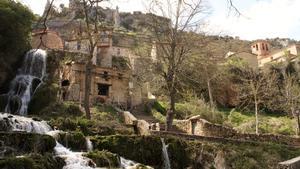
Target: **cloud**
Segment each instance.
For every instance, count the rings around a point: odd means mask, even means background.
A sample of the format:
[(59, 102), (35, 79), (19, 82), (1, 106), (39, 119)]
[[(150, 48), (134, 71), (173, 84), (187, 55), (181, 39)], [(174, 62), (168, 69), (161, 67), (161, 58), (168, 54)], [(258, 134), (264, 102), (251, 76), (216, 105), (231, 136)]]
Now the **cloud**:
[(296, 0), (264, 0), (260, 1), (256, 1), (242, 12), (245, 16), (237, 17), (232, 17), (234, 16), (227, 17), (225, 13), (221, 14), (220, 11), (217, 15), (213, 15), (210, 19), (211, 24), (210, 28), (217, 32), (218, 31), (222, 31), (228, 34), (235, 36), (239, 36), (243, 39), (248, 39), (250, 40), (262, 38), (283, 37), (290, 37), (300, 39), (300, 31), (297, 29), (300, 25), (300, 15), (297, 14), (297, 11), (300, 5), (300, 1)]

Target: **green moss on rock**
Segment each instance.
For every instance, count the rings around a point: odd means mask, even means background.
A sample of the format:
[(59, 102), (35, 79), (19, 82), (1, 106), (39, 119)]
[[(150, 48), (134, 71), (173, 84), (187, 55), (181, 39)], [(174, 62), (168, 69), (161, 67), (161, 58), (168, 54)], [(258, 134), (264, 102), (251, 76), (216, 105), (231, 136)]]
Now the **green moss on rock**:
[(57, 94), (59, 90), (59, 86), (57, 84), (53, 83), (51, 84), (43, 84), (38, 88), (36, 90), (28, 106), (28, 113), (31, 114), (40, 114), (41, 111), (48, 106), (56, 102), (57, 100)]
[(52, 152), (56, 144), (55, 140), (51, 136), (31, 133), (17, 132), (0, 132), (0, 141), (2, 145), (0, 146), (8, 148), (10, 151), (8, 155), (18, 155), (26, 153), (39, 153), (43, 154), (47, 152)]
[[(163, 165), (162, 144), (159, 137), (151, 136), (126, 136), (117, 135), (113, 136), (100, 136), (92, 138), (91, 140), (94, 144), (94, 148), (100, 150), (107, 150), (113, 153), (119, 154), (119, 155), (146, 165), (155, 166), (155, 168), (161, 168)], [(185, 150), (187, 146), (185, 142), (178, 139), (172, 138), (168, 138), (164, 140), (169, 146), (168, 150), (172, 168), (184, 168), (188, 167), (189, 161), (187, 153)]]
[(75, 117), (80, 116), (84, 113), (80, 110), (79, 105), (78, 105), (72, 102), (54, 102), (45, 107), (43, 109), (33, 115), (37, 115), (42, 118), (46, 120), (50, 120), (54, 118), (56, 118)]
[(107, 151), (92, 151), (94, 152), (90, 152), (87, 154), (85, 156), (91, 159), (96, 163), (97, 167), (102, 167), (115, 168), (119, 167), (119, 159), (118, 155), (112, 153)]
[(58, 141), (63, 145), (68, 148), (75, 151), (86, 151), (86, 141), (85, 136), (81, 133), (83, 132), (71, 132), (69, 133), (61, 133), (60, 132)]
[(46, 154), (42, 156), (43, 155), (37, 154), (31, 154), (31, 155), (23, 157), (18, 158), (14, 157), (12, 157), (0, 159), (0, 168), (3, 169), (62, 169), (65, 164), (64, 160), (62, 158), (56, 157), (55, 157), (51, 154)]

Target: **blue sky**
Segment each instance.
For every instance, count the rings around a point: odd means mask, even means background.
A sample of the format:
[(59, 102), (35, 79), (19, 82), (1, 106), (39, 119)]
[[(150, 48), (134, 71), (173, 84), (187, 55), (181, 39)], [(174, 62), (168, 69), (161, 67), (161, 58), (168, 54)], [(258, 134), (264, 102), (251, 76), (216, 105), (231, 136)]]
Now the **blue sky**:
[[(237, 17), (233, 15), (228, 15), (228, 5), (226, 0), (206, 0), (210, 8), (210, 15), (206, 19), (207, 25), (204, 30), (210, 34), (216, 34), (238, 36), (242, 39), (246, 39), (250, 40), (279, 37), (284, 38), (292, 38), (300, 41), (300, 14), (298, 14), (300, 4), (300, 0), (234, 0), (235, 4), (243, 14), (243, 16)], [(146, 11), (145, 2), (148, 0), (112, 0), (104, 5), (113, 8), (118, 5), (121, 11)], [(35, 13), (42, 14), (46, 0), (19, 0), (30, 7)], [(64, 3), (67, 5), (68, 0), (55, 0), (56, 4)]]

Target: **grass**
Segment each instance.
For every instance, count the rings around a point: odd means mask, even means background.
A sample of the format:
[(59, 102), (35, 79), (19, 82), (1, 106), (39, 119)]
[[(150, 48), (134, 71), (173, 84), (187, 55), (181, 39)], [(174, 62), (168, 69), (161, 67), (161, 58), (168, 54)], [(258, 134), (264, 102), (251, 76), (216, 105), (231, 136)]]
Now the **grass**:
[[(245, 133), (255, 133), (255, 116), (254, 112), (242, 112), (235, 109), (211, 109), (202, 99), (195, 100), (197, 99), (186, 102), (176, 103), (176, 112), (175, 119), (185, 119), (189, 118), (193, 116), (199, 115), (203, 118), (213, 123), (221, 124), (235, 129), (240, 132)], [(265, 113), (259, 113), (259, 132), (262, 133), (276, 134), (287, 135), (295, 135), (296, 131), (296, 123), (295, 119), (285, 116), (275, 114)], [(153, 105), (152, 112), (152, 116), (161, 122), (165, 122), (165, 112), (168, 106), (167, 102), (160, 101)]]
[(96, 106), (91, 108), (91, 116), (92, 116), (91, 120), (85, 118), (85, 115), (77, 116), (73, 115), (75, 116), (70, 115), (66, 117), (62, 117), (52, 118), (49, 122), (51, 126), (56, 126), (58, 129), (66, 131), (76, 131), (81, 132), (85, 135), (99, 135), (122, 134), (131, 134), (133, 133), (133, 129), (131, 129), (123, 125), (122, 121), (115, 110), (111, 106), (103, 105), (98, 105)]
[[(296, 124), (295, 120), (286, 116), (281, 116), (271, 115), (264, 113), (260, 113), (258, 119), (259, 117), (259, 132), (262, 133), (280, 134), (285, 135), (294, 135), (295, 133), (295, 128)], [(245, 112), (241, 112), (234, 109), (230, 110), (232, 111), (225, 111), (223, 112), (227, 115), (227, 119), (222, 123), (225, 125), (232, 127), (238, 131), (245, 133), (254, 133), (255, 131), (255, 114), (253, 113)]]

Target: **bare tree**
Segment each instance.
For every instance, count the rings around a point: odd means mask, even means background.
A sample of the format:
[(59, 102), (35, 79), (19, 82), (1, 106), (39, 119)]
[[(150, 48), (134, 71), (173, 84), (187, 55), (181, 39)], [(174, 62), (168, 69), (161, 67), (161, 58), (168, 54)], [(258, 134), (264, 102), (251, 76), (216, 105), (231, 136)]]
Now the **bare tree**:
[(163, 16), (164, 18), (154, 15), (151, 23), (151, 27), (153, 30), (158, 52), (156, 65), (158, 73), (163, 77), (165, 85), (167, 89), (169, 98), (169, 109), (167, 113), (166, 122), (166, 130), (170, 130), (172, 126), (175, 111), (176, 96), (178, 93), (178, 87), (179, 81), (178, 74), (181, 70), (184, 63), (191, 54), (191, 47), (194, 42), (192, 38), (194, 34), (187, 31), (195, 31), (199, 30), (199, 26), (201, 22), (201, 17), (206, 11), (205, 5), (202, 0), (190, 1), (176, 0), (172, 0), (164, 1), (152, 0), (150, 6), (150, 12), (156, 14)]
[(283, 87), (283, 102), (282, 102), (284, 107), (288, 110), (290, 110), (290, 114), (296, 119), (297, 123), (297, 130), (296, 134), (299, 135), (300, 133), (300, 121), (299, 116), (300, 92), (300, 87), (298, 79), (295, 74), (286, 73), (284, 74)]
[[(84, 104), (84, 108), (86, 113), (86, 117), (89, 119), (91, 118), (90, 109), (90, 102), (91, 82), (91, 78), (93, 66), (92, 59), (97, 53), (97, 44), (99, 41), (99, 31), (98, 14), (97, 9), (98, 11), (98, 6), (100, 2), (105, 1), (103, 0), (83, 0), (81, 1), (83, 8), (84, 18), (85, 22), (86, 30), (85, 29), (86, 37), (88, 40), (88, 57), (86, 58), (85, 69), (85, 85)], [(95, 18), (91, 20), (91, 15), (92, 10), (95, 10)]]
[(239, 74), (238, 78), (240, 82), (239, 83), (239, 90), (240, 95), (239, 99), (241, 100), (241, 107), (249, 107), (247, 108), (254, 106), (255, 116), (255, 130), (256, 134), (259, 134), (259, 112), (266, 101), (270, 99), (273, 95), (273, 90), (277, 88), (275, 87), (276, 83), (276, 74), (272, 72), (267, 73), (257, 70), (249, 68), (245, 68), (247, 69), (239, 70)]

